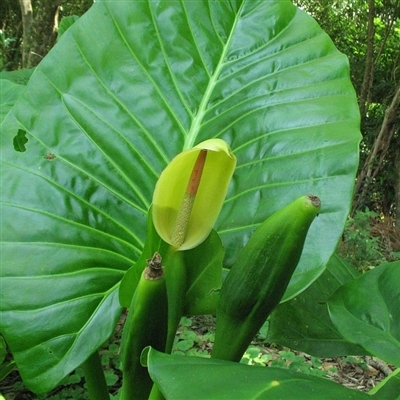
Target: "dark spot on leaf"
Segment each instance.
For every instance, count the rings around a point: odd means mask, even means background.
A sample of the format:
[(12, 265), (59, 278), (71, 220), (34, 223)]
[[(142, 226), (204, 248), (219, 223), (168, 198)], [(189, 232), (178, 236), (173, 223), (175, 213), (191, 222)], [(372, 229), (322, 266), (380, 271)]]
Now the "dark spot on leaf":
[(26, 150), (25, 144), (29, 141), (28, 140), (26, 137), (26, 131), (19, 129), (17, 135), (14, 137), (13, 142), (14, 150), (20, 152), (25, 152)]
[(50, 160), (54, 160), (56, 158), (55, 155), (56, 154), (51, 153), (47, 153), (45, 157), (45, 159)]

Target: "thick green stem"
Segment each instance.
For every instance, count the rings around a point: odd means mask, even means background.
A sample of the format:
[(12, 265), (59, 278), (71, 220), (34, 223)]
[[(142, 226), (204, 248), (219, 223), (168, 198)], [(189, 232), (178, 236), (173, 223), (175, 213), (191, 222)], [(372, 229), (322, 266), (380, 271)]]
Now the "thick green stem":
[(165, 275), (167, 291), (168, 305), (168, 332), (166, 345), (164, 350), (167, 354), (171, 353), (176, 333), (180, 320), (183, 315), (187, 283), (186, 280), (186, 270), (182, 251), (177, 251), (171, 246), (170, 246), (166, 255), (165, 262)]
[(109, 400), (110, 396), (109, 395), (108, 389), (105, 378), (104, 372), (102, 367), (101, 360), (97, 351), (87, 359), (81, 366), (83, 370), (90, 399), (93, 400)]
[(120, 392), (120, 400), (147, 400), (153, 385), (153, 383), (148, 373), (147, 368), (142, 366), (140, 360), (142, 351), (145, 347), (150, 346), (160, 351), (164, 351), (167, 335), (167, 320), (168, 316), (166, 287), (163, 269), (161, 264), (162, 260), (160, 254), (156, 252), (152, 258), (147, 260), (147, 266), (143, 272), (141, 278), (133, 296), (124, 328), (121, 344), (121, 357), (123, 377), (123, 383)]

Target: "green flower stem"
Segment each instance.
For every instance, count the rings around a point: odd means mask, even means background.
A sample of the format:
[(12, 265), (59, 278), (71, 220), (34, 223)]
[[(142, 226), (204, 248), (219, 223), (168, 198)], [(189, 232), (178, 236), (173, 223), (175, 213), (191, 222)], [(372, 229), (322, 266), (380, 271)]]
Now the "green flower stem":
[(90, 399), (93, 400), (108, 400), (110, 398), (100, 357), (97, 351), (89, 357), (81, 366), (83, 370)]
[(164, 268), (167, 292), (168, 304), (168, 331), (165, 349), (165, 353), (171, 353), (176, 332), (184, 309), (187, 285), (186, 269), (185, 267), (183, 253), (170, 246), (166, 254)]

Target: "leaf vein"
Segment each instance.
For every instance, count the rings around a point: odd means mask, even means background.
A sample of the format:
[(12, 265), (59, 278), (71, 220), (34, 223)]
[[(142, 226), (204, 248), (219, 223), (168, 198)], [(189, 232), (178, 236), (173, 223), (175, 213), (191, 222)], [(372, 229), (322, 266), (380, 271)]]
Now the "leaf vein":
[[(149, 73), (144, 66), (140, 61), (135, 52), (130, 45), (127, 39), (120, 29), (118, 24), (113, 16), (111, 12), (110, 12), (114, 25), (118, 32), (126, 47), (141, 69), (145, 75), (154, 87), (157, 92), (162, 100), (173, 119), (174, 119), (180, 128), (184, 136), (186, 131), (176, 114), (172, 109), (168, 101), (163, 93), (153, 78)], [(143, 127), (143, 128), (147, 135), (149, 140), (153, 142), (154, 146), (158, 149), (160, 154), (163, 158), (166, 164), (168, 164), (169, 160), (165, 153), (163, 153), (159, 147), (157, 147), (156, 143), (150, 133)], [(156, 24), (155, 23), (152, 11), (150, 6), (150, 12), (152, 16), (155, 29), (156, 29), (159, 42), (160, 40)], [(161, 51), (163, 52), (164, 58), (166, 58), (164, 50), (161, 45)], [(169, 68), (168, 62), (167, 64), (168, 68)], [(178, 93), (179, 96), (179, 90)]]
[[(96, 233), (107, 238), (113, 239), (127, 247), (132, 248), (135, 252), (140, 252), (140, 249), (128, 242), (116, 236), (110, 234), (104, 231), (81, 223), (52, 213), (44, 210), (37, 209), (33, 207), (29, 207), (12, 203), (4, 202), (0, 203), (8, 207), (15, 208), (50, 217), (76, 227), (79, 227), (80, 231), (86, 230), (92, 232)], [(56, 242), (48, 242), (51, 243), (58, 243)]]
[[(116, 161), (116, 157), (108, 154), (94, 139), (91, 135), (89, 135), (69, 110), (65, 102), (63, 101), (64, 106), (66, 109), (70, 117), (76, 124), (87, 138), (115, 168), (118, 173), (124, 180), (132, 189), (136, 194), (140, 200), (144, 208), (149, 208), (150, 204), (149, 203), (143, 194), (139, 189), (119, 167)], [(98, 115), (95, 113), (96, 116), (112, 129), (120, 136), (123, 136), (113, 127), (112, 127), (107, 123)], [(158, 175), (150, 166), (146, 161), (146, 165), (157, 179)], [(92, 111), (90, 108), (86, 107), (85, 103), (81, 102), (77, 97), (73, 97), (78, 103)], [(124, 141), (129, 144), (125, 137)], [(137, 153), (136, 149), (134, 153)]]
[[(24, 168), (20, 166), (7, 161), (3, 160), (4, 163), (9, 165), (13, 167), (34, 175), (38, 177), (43, 179), (49, 183), (77, 200), (85, 205), (85, 206), (94, 210), (98, 213), (104, 216), (115, 223), (118, 227), (122, 229), (131, 236), (139, 244), (137, 245), (143, 246), (143, 242), (134, 234), (123, 225), (106, 213), (92, 203), (88, 201), (83, 198), (78, 196), (73, 192), (60, 185), (58, 182), (51, 180), (47, 177), (27, 168)], [(143, 209), (140, 209), (135, 205), (128, 201), (117, 193), (109, 189), (105, 186), (100, 184), (102, 186), (106, 188), (117, 197), (120, 198), (140, 211), (145, 215), (147, 214), (147, 211)], [(67, 161), (61, 157), (57, 155), (57, 158), (62, 160), (68, 164), (75, 168), (75, 166)], [(95, 178), (89, 175), (90, 178), (97, 182)], [(46, 147), (46, 146), (42, 143)]]

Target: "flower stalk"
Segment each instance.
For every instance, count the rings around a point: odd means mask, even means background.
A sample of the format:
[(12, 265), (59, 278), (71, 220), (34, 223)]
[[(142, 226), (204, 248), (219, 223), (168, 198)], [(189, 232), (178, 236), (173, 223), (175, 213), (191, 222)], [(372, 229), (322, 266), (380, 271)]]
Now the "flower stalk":
[(207, 150), (202, 149), (197, 158), (193, 169), (179, 210), (176, 219), (173, 229), (172, 234), (171, 244), (176, 247), (179, 248), (184, 242), (189, 221), (202, 175), (207, 154)]

